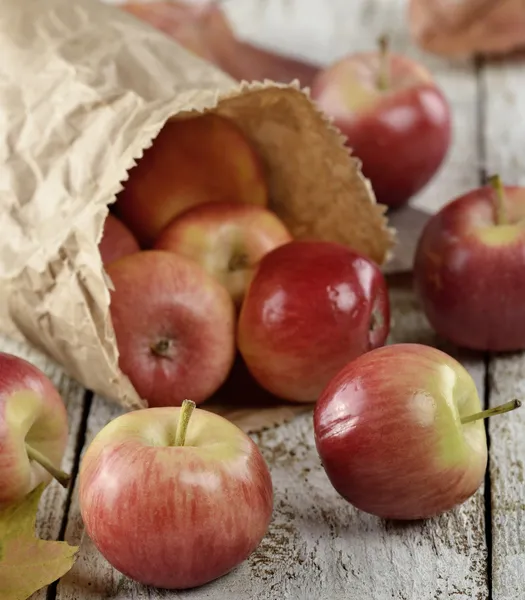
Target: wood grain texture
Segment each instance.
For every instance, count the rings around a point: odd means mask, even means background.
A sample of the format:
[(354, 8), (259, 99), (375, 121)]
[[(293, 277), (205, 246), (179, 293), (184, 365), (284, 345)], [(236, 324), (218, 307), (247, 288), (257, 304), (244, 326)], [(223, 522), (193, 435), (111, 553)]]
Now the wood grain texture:
[[(515, 412), (489, 420), (492, 533), (492, 560), (493, 600), (523, 600), (525, 594), (525, 407)], [(524, 131), (525, 121), (525, 68), (522, 56), (511, 60), (500, 60), (486, 64), (483, 75), (483, 82), (486, 95), (486, 125), (485, 129), (486, 167), (489, 174), (498, 172), (507, 184), (525, 185)], [(525, 402), (525, 353), (492, 357), (490, 368), (490, 405), (494, 406), (516, 397)]]
[[(0, 337), (0, 350), (20, 357), (30, 362), (43, 371), (51, 380), (57, 388), (67, 408), (69, 423), (69, 437), (68, 444), (61, 467), (68, 472), (71, 472), (74, 462), (78, 437), (81, 423), (84, 389), (64, 374), (63, 370), (40, 352), (23, 343)], [(43, 539), (54, 540), (58, 539), (65, 515), (64, 513), (68, 499), (68, 491), (64, 490), (57, 482), (52, 482), (45, 490), (40, 503), (39, 508), (36, 533)], [(46, 590), (42, 589), (32, 595), (31, 600), (44, 600), (46, 596)]]
[[(483, 489), (459, 509), (435, 519), (403, 525), (382, 521), (354, 509), (338, 496), (326, 477), (315, 449), (311, 414), (305, 414), (290, 423), (254, 436), (270, 467), (275, 488), (275, 511), (269, 532), (253, 555), (232, 573), (200, 589), (175, 593), (143, 587), (120, 575), (98, 553), (89, 539), (84, 535), (75, 491), (66, 538), (71, 543), (81, 543), (80, 557), (74, 568), (59, 584), (57, 598), (61, 600), (104, 600), (156, 600), (162, 598), (189, 600), (242, 600), (247, 599), (274, 600), (278, 598), (293, 600), (347, 600), (352, 589), (352, 596), (361, 600), (386, 600), (391, 598), (429, 600), (454, 598), (460, 600), (481, 600), (487, 597), (486, 562)], [(392, 289), (395, 323), (391, 341), (414, 341), (432, 343), (436, 341), (420, 312), (408, 283)], [(120, 413), (119, 409), (98, 398), (94, 401), (88, 424), (87, 442), (109, 421)], [(464, 361), (483, 393), (483, 365), (476, 358)]]

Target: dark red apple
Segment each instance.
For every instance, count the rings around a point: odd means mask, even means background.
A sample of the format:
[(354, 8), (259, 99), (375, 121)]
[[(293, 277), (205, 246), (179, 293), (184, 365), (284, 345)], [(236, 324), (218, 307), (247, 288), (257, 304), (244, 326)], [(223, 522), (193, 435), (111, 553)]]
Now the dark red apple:
[(151, 407), (166, 406), (179, 406), (188, 395), (199, 404), (209, 398), (225, 381), (232, 367), (235, 356), (235, 308), (228, 291), (194, 261), (170, 252), (155, 250), (148, 250), (127, 256), (109, 265), (106, 270), (113, 284), (110, 308), (119, 354), (119, 366), (128, 377), (138, 393)]
[(432, 347), (416, 344), (396, 344), (373, 350), (349, 363), (328, 385), (317, 402), (314, 413), (314, 430), (316, 446), (329, 479), (338, 493), (356, 507), (371, 514), (388, 519), (411, 520), (431, 517), (449, 510), (467, 500), (483, 482), (487, 461), (487, 447), (483, 418), (517, 408), (520, 404), (516, 401), (483, 412), (475, 383), (464, 367), (452, 357)]
[(428, 320), (439, 335), (459, 346), (481, 351), (513, 351), (525, 349), (525, 187), (503, 187), (496, 176), (490, 185), (483, 186), (457, 198), (431, 217), (421, 234), (416, 251), (414, 267), (415, 286)]
[(387, 52), (385, 41), (380, 51), (357, 53), (345, 57), (320, 73), (313, 82), (311, 95), (321, 109), (334, 119), (334, 123), (347, 138), (347, 144), (361, 161), (364, 175), (369, 178), (378, 201), (390, 207), (398, 207), (404, 204), (427, 184), (438, 170), (447, 154), (451, 139), (451, 113), (448, 102), (428, 70), (420, 64), (404, 56)]
[(118, 259), (133, 253), (140, 251), (139, 244), (129, 229), (116, 217), (109, 212), (105, 220), (102, 238), (99, 243), (99, 249), (103, 264), (107, 265)]
[(153, 408), (127, 413), (112, 421), (100, 431), (88, 448), (81, 463), (79, 500), (82, 517), (88, 534), (104, 557), (118, 570), (141, 583), (169, 589), (184, 589), (202, 585), (229, 572), (251, 554), (266, 533), (272, 516), (273, 500), (272, 482), (268, 468), (255, 443), (239, 428), (224, 418), (204, 410), (196, 409), (191, 417), (192, 402), (185, 401), (182, 408)]
[(274, 395), (291, 401), (314, 402), (328, 381), (349, 361), (373, 348), (384, 344), (389, 332), (390, 322), (389, 298), (384, 277), (376, 264), (345, 246), (335, 243), (316, 241), (292, 241), (273, 250), (263, 257), (248, 288), (240, 314), (238, 326), (238, 346), (248, 368), (259, 384)]

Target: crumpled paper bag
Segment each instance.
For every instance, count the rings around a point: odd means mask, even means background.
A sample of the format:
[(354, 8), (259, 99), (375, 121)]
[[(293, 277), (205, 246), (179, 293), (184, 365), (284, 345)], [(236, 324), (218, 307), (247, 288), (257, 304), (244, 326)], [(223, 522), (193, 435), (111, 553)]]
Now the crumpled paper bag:
[[(147, 406), (118, 367), (118, 352), (109, 313), (109, 285), (97, 247), (108, 210), (132, 168), (169, 118), (209, 110), (231, 117), (253, 141), (268, 167), (272, 207), (298, 238), (315, 237), (348, 243), (381, 264), (388, 260), (395, 237), (356, 162), (343, 146), (343, 139), (296, 85), (238, 82), (184, 49), (157, 30), (120, 10), (93, 0), (2, 0), (0, 7), (0, 125), (0, 286), (2, 297), (1, 332), (20, 334), (64, 367), (65, 371), (87, 388), (130, 409)], [(228, 417), (251, 431), (284, 420), (300, 409), (290, 404), (279, 403), (257, 408), (256, 418), (248, 397), (231, 412), (224, 403), (202, 405)]]
[(490, 55), (505, 54), (525, 46), (525, 0), (410, 0), (409, 11), (410, 32), (418, 45), (430, 52), (449, 57), (470, 56), (477, 53)]

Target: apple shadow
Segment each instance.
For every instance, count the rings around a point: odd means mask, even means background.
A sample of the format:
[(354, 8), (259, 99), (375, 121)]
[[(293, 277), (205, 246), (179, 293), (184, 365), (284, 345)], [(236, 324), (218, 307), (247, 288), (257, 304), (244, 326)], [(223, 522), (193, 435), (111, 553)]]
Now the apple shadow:
[(254, 431), (261, 432), (288, 421), (298, 415), (311, 411), (314, 403), (300, 403), (287, 401), (273, 395), (259, 385), (249, 371), (241, 355), (237, 352), (234, 364), (225, 382), (211, 398), (202, 404), (201, 408), (219, 414), (236, 421), (248, 434)]

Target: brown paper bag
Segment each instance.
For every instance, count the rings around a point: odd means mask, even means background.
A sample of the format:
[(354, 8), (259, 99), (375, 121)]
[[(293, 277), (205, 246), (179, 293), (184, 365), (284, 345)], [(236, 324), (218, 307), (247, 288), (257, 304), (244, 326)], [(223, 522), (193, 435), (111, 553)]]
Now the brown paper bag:
[[(0, 276), (3, 299), (1, 331), (20, 333), (63, 366), (68, 373), (86, 387), (130, 409), (147, 406), (118, 367), (118, 353), (109, 314), (109, 282), (103, 270), (97, 246), (108, 209), (131, 169), (169, 118), (209, 110), (231, 117), (255, 143), (268, 167), (272, 207), (298, 238), (314, 237), (347, 243), (382, 264), (387, 260), (395, 238), (387, 226), (383, 207), (376, 204), (369, 184), (360, 173), (359, 166), (343, 146), (343, 138), (325, 120), (297, 85), (284, 86), (266, 82), (241, 85), (153, 28), (118, 9), (90, 0), (2, 0), (0, 11), (0, 119), (3, 141), (0, 147)], [(301, 408), (277, 402), (251, 408), (249, 397), (234, 403), (231, 409), (223, 402), (202, 406), (223, 413), (249, 431), (284, 420)]]

